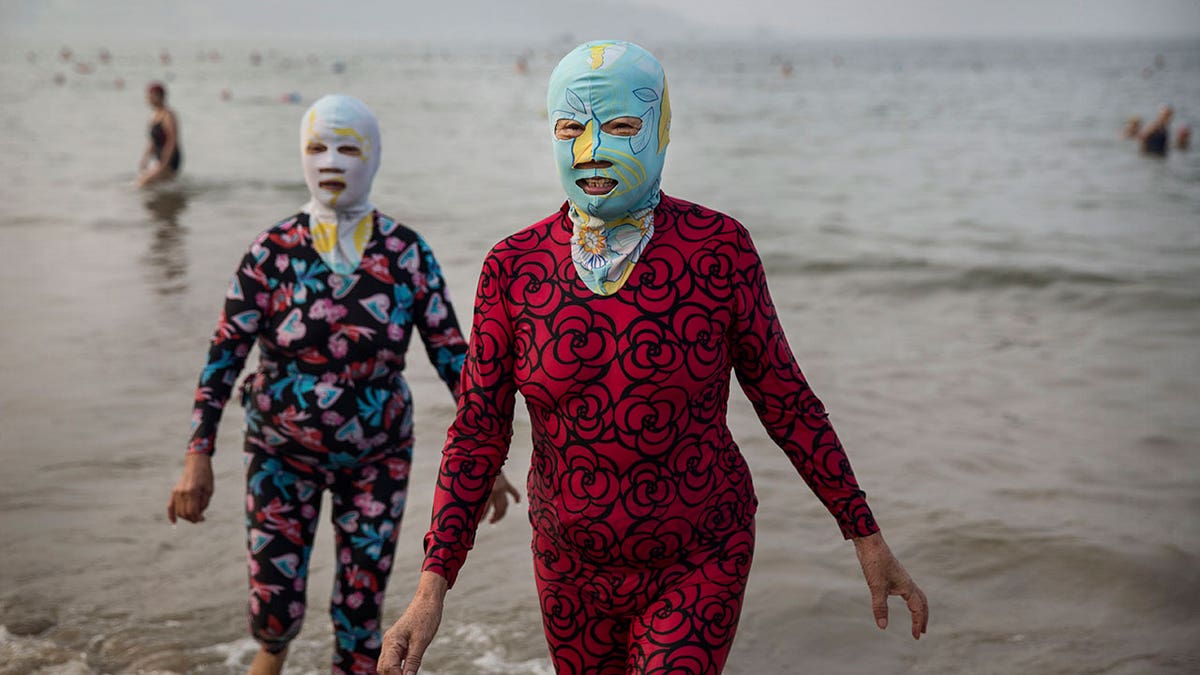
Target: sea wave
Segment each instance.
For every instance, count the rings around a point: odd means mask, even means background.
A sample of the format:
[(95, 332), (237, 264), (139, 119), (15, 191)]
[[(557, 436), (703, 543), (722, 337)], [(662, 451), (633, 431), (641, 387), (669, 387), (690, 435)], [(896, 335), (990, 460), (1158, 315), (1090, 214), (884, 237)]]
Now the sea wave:
[(1147, 273), (1074, 269), (1059, 265), (957, 264), (919, 258), (871, 256), (850, 258), (797, 261), (793, 258), (767, 254), (763, 261), (771, 277), (789, 280), (806, 277), (816, 280), (834, 278), (859, 293), (908, 296), (946, 292), (994, 292), (1014, 290), (1048, 290), (1052, 300), (1077, 306), (1177, 310), (1200, 309), (1200, 274), (1170, 273)]

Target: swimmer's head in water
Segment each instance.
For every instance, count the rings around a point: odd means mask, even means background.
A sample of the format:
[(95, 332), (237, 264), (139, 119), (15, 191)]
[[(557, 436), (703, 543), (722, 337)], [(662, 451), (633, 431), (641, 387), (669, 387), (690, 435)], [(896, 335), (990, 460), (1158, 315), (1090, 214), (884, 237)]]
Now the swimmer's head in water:
[(638, 45), (619, 41), (594, 41), (577, 46), (560, 61), (550, 78), (546, 105), (554, 138), (555, 159), (563, 186), (571, 203), (592, 215), (608, 221), (657, 204), (669, 132), (671, 114), (664, 69), (654, 56)]
[(351, 209), (367, 202), (372, 182), (379, 165), (381, 148), (378, 124), (374, 115), (362, 101), (346, 95), (328, 95), (315, 102), (305, 113), (301, 122), (300, 134), (302, 161), (306, 183), (313, 198), (325, 206), (338, 210)]

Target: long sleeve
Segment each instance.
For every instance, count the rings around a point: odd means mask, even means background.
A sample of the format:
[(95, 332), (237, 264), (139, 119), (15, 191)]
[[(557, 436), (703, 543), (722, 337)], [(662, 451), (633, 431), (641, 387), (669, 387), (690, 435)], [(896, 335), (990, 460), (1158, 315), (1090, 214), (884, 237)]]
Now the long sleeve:
[(244, 257), (227, 290), (224, 305), (211, 340), (207, 361), (201, 373), (194, 399), (191, 440), (188, 445), (188, 453), (214, 454), (218, 426), (225, 406), (260, 329), (268, 299), (266, 278), (260, 263), (262, 253), (261, 240), (254, 244)]
[(429, 358), (441, 378), (447, 385), (451, 392), (457, 396), (463, 364), (467, 350), (467, 343), (463, 336), (439, 265), (433, 253), (424, 240), (419, 238), (418, 243), (421, 258), (420, 267), (422, 282), (418, 287), (414, 318)]
[(829, 420), (823, 405), (808, 385), (790, 349), (772, 302), (761, 261), (747, 231), (739, 224), (736, 242), (736, 314), (732, 338), (734, 369), (739, 382), (772, 440), (784, 451), (795, 468), (837, 521), (844, 538), (868, 536), (878, 530), (863, 493), (859, 488), (847, 456)]
[(463, 371), (456, 418), (449, 430), (434, 494), (431, 528), (424, 538), (425, 558), (423, 569), (443, 576), (452, 585), (474, 541), (475, 533), (496, 476), (506, 459), (512, 434), (512, 422), (515, 399), (513, 326), (502, 297), (506, 288), (500, 263), (493, 252), (484, 263), (476, 295), (469, 346)]

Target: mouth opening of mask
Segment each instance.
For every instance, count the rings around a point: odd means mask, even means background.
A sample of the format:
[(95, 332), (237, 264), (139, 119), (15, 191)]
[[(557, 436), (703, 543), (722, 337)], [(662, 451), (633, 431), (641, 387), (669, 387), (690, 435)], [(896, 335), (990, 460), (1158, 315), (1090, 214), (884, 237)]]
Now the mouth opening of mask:
[(614, 179), (605, 177), (587, 177), (576, 180), (576, 184), (587, 194), (593, 196), (600, 196), (608, 194), (614, 190), (618, 185), (618, 181)]
[(318, 187), (325, 190), (333, 192), (339, 192), (344, 191), (346, 187), (346, 183), (343, 179), (335, 178), (322, 180), (318, 183)]

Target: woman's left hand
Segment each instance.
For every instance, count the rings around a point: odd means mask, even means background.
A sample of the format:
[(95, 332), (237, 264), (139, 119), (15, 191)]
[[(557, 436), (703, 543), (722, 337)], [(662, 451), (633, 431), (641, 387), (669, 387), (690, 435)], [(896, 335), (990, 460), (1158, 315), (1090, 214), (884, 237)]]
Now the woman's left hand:
[(508, 502), (510, 495), (514, 502), (520, 502), (520, 494), (507, 480), (502, 471), (497, 477), (487, 503), (484, 513), (485, 518), (490, 511), (492, 517), (488, 518), (488, 523), (496, 523), (505, 516), (508, 508)]
[(856, 553), (871, 594), (873, 614), (880, 629), (886, 629), (888, 622), (888, 609), (887, 600), (890, 595), (899, 595), (905, 600), (912, 617), (912, 636), (918, 640), (921, 634), (926, 633), (929, 613), (927, 597), (892, 553), (879, 532), (867, 537), (854, 539)]

